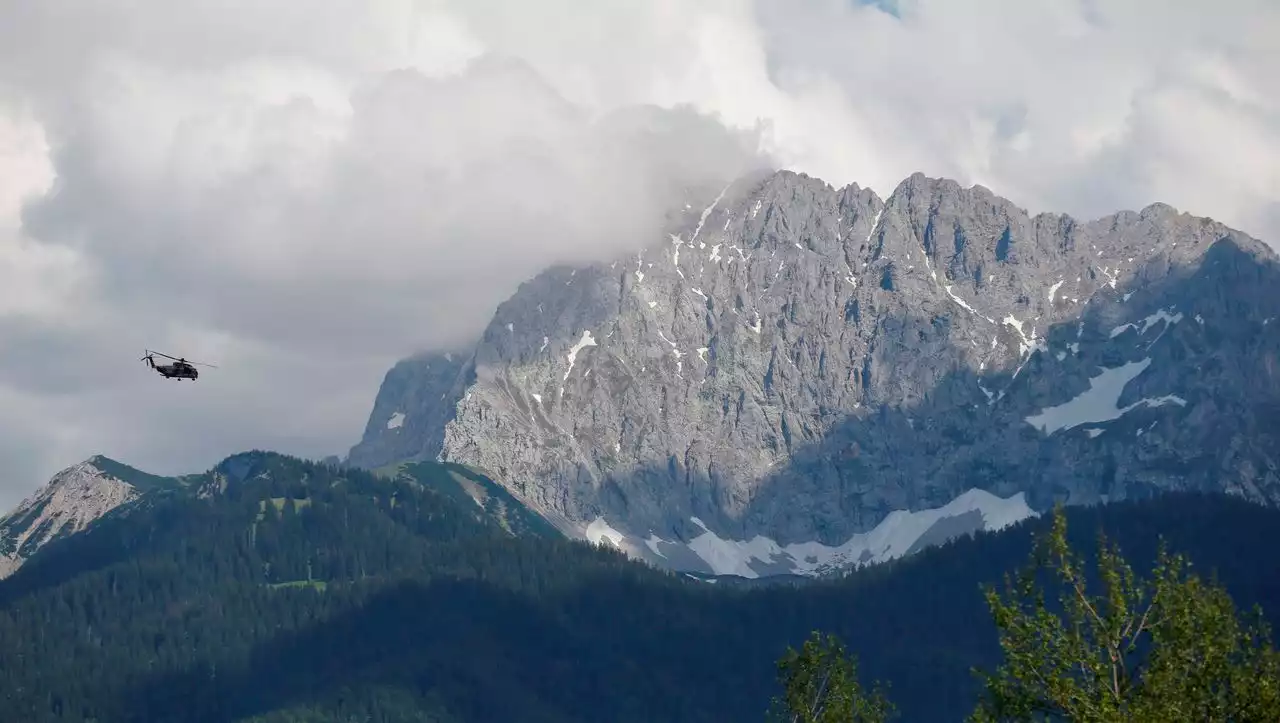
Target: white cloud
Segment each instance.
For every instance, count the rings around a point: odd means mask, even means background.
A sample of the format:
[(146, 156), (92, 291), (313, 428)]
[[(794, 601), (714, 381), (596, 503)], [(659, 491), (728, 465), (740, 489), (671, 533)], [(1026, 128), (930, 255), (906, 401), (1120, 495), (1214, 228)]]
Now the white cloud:
[[(855, 181), (884, 195), (914, 170), (987, 186), (1027, 207), (1091, 217), (1160, 200), (1275, 242), (1280, 234), (1280, 6), (1270, 0), (1231, 0), (1216, 4), (1081, 0), (898, 1), (897, 16), (844, 0), (626, 0), (517, 2), (494, 0), (286, 0), (162, 2), (16, 0), (0, 5), (0, 336), (6, 345), (0, 373), (0, 425), (0, 505), (11, 503), (58, 468), (99, 451), (164, 473), (198, 469), (253, 445), (306, 454), (340, 452), (358, 437), (381, 375), (393, 360), (423, 346), (457, 344), (471, 337), (518, 282), (549, 263), (603, 258), (653, 235), (657, 211), (685, 184), (713, 185), (750, 162), (721, 125), (761, 136), (771, 161), (840, 185)], [(137, 363), (145, 346), (220, 364), (199, 383), (166, 382)]]
[(0, 317), (19, 316), (37, 316), (47, 320), (65, 311), (63, 303), (75, 293), (77, 282), (83, 281), (83, 271), (74, 252), (66, 248), (39, 244), (27, 237), (22, 228), (21, 216), (23, 205), (46, 194), (53, 184), (54, 172), (48, 157), (48, 145), (40, 125), (26, 113), (15, 113), (10, 117), (0, 115), (0, 169), (5, 169), (0, 175)]

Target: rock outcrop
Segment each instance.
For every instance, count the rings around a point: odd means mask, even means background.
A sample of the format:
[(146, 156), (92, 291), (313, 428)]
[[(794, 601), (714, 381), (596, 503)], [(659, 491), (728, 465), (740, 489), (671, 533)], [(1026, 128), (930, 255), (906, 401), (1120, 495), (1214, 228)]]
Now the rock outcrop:
[(80, 532), (96, 520), (125, 504), (139, 498), (144, 491), (168, 480), (143, 473), (102, 456), (96, 456), (62, 470), (5, 516), (0, 518), (0, 578), (10, 575), (38, 550), (50, 542)]

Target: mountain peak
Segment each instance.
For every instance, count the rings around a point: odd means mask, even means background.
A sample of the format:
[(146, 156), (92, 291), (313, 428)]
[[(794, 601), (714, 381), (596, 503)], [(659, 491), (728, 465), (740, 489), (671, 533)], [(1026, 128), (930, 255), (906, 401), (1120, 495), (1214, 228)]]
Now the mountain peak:
[(90, 486), (102, 483), (109, 483), (119, 480), (107, 470), (115, 466), (125, 466), (101, 454), (94, 455), (61, 470), (54, 474), (47, 483), (37, 490), (33, 495), (28, 497), (28, 501), (40, 497), (45, 492), (54, 488), (69, 486)]
[(109, 512), (139, 497), (142, 492), (176, 480), (146, 473), (99, 454), (63, 469), (6, 515), (0, 518), (0, 578), (8, 576), (36, 551), (51, 541), (80, 531)]

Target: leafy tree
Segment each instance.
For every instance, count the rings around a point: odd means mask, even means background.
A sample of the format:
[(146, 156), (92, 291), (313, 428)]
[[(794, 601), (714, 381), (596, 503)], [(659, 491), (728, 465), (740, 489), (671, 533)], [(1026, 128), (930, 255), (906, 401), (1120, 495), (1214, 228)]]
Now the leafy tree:
[[(984, 695), (970, 719), (974, 723), (1055, 719), (1094, 723), (1189, 720), (1208, 721), (1280, 721), (1280, 655), (1271, 646), (1268, 627), (1259, 619), (1253, 626), (1240, 622), (1230, 595), (1214, 581), (1201, 580), (1183, 556), (1169, 554), (1162, 540), (1151, 579), (1138, 579), (1117, 548), (1099, 534), (1097, 573), (1101, 594), (1089, 593), (1083, 562), (1068, 548), (1065, 515), (1059, 506), (1048, 534), (1038, 539), (1027, 567), (1014, 576), (1005, 575), (1007, 591), (1004, 597), (988, 586), (984, 594), (996, 623), (1005, 660), (995, 674), (980, 674), (985, 685)], [(1050, 609), (1037, 577), (1050, 571), (1060, 585), (1060, 613)]]
[(790, 648), (777, 664), (784, 691), (782, 697), (775, 701), (775, 718), (790, 723), (883, 723), (895, 715), (896, 710), (883, 693), (879, 682), (869, 696), (858, 681), (856, 659), (847, 653), (842, 643), (833, 634), (824, 636), (815, 630), (799, 651)]

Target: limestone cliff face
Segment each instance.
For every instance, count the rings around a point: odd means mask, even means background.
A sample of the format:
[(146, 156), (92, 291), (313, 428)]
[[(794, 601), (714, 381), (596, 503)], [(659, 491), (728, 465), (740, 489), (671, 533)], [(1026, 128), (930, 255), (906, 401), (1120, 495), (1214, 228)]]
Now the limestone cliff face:
[[(606, 265), (551, 269), (526, 283), (499, 310), (472, 353), (442, 372), (405, 370), (392, 389), (391, 374), (352, 462), (368, 466), (433, 457), (479, 467), (572, 534), (608, 537), (659, 563), (702, 538), (740, 547), (759, 536), (778, 549), (813, 542), (831, 549), (884, 524), (891, 512), (940, 509), (973, 487), (1041, 509), (1058, 499), (1076, 502), (1111, 499), (1171, 488), (1220, 489), (1270, 503), (1280, 499), (1277, 452), (1280, 267), (1272, 250), (1245, 234), (1160, 204), (1087, 222), (1049, 213), (1033, 217), (987, 190), (914, 174), (884, 200), (856, 185), (837, 190), (814, 178), (784, 172), (732, 184), (708, 205), (690, 208), (655, 245)], [(804, 565), (799, 547), (752, 553), (756, 570), (785, 557), (784, 568)], [(978, 527), (996, 524), (996, 507), (979, 505)], [(398, 431), (384, 429), (394, 412), (405, 415)]]
[(469, 351), (464, 353), (452, 352), (419, 356), (401, 361), (388, 371), (380, 388), (361, 443), (351, 450), (346, 461), (356, 466), (373, 468), (407, 459), (434, 459), (440, 452), (441, 433), (445, 424), (453, 418), (453, 406), (468, 380), (466, 374), (469, 368)]

